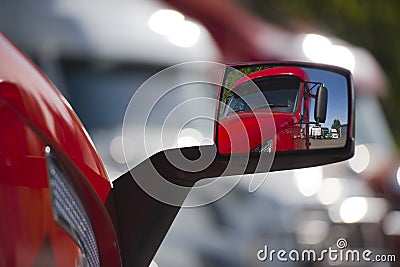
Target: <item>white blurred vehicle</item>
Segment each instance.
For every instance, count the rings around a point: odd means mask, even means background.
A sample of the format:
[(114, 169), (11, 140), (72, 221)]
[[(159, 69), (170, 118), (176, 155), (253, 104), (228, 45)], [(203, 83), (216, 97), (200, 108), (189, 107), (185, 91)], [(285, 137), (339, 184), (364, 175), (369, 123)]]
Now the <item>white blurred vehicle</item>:
[(339, 135), (337, 129), (331, 128), (330, 131), (332, 138), (333, 139), (338, 139), (339, 137)]
[(314, 126), (310, 128), (310, 137), (313, 139), (318, 138), (316, 139), (321, 139), (323, 135), (322, 132), (322, 128), (319, 126)]

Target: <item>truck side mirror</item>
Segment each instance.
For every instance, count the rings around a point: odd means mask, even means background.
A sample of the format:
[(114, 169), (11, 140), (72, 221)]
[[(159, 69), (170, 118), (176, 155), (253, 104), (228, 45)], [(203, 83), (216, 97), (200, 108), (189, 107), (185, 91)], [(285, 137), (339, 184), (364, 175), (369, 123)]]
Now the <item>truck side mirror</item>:
[[(156, 167), (157, 171), (164, 179), (168, 178), (189, 183), (205, 178), (264, 172), (308, 167), (337, 162), (352, 157), (354, 152), (353, 101), (353, 90), (351, 71), (338, 67), (320, 64), (292, 62), (248, 63), (233, 65), (200, 62), (183, 64), (161, 72), (144, 83), (136, 92), (127, 110), (124, 122), (124, 139), (128, 138), (135, 150), (129, 165), (130, 169), (135, 169), (147, 162), (157, 162)], [(177, 73), (181, 73), (178, 87), (170, 76)], [(334, 137), (328, 133), (334, 127), (339, 134)]]
[[(346, 159), (352, 156), (354, 143), (353, 132), (353, 98), (351, 73), (347, 70), (331, 66), (301, 63), (273, 63), (271, 64), (249, 64), (233, 66), (234, 70), (226, 69), (224, 80), (224, 88), (221, 89), (216, 130), (216, 141), (218, 153), (222, 155), (238, 156), (249, 154), (250, 158), (273, 157), (270, 171), (314, 166)], [(339, 121), (342, 135), (337, 138), (330, 138), (329, 131), (335, 121)], [(262, 164), (258, 166), (260, 172), (264, 170)], [(334, 155), (340, 150), (343, 155)], [(264, 166), (268, 165), (264, 158)], [(242, 72), (241, 76), (235, 70)], [(328, 100), (328, 87), (330, 95)]]
[[(227, 193), (237, 182), (236, 177), (246, 174), (309, 167), (336, 162), (351, 158), (354, 153), (353, 85), (350, 71), (342, 68), (319, 64), (284, 62), (244, 64), (227, 66), (222, 64), (198, 62), (178, 65), (171, 72), (179, 74), (179, 86), (173, 83), (168, 71), (160, 72), (158, 77), (163, 79), (151, 79), (143, 84), (132, 99), (125, 115), (123, 136), (131, 151), (133, 146), (135, 153), (129, 171), (113, 182), (112, 194), (107, 203), (108, 207), (114, 207), (115, 220), (118, 224), (124, 265), (133, 266), (148, 266), (144, 259), (151, 259), (189, 192), (194, 195), (216, 182), (225, 188), (225, 180), (221, 181), (219, 177), (228, 176), (229, 184)], [(216, 178), (211, 182), (192, 188), (196, 182), (206, 178)], [(251, 185), (252, 190), (262, 184), (254, 175)], [(317, 88), (322, 83), (331, 91), (328, 100), (326, 87)], [(334, 129), (341, 134), (329, 135), (329, 129)], [(138, 223), (137, 217), (148, 218), (144, 223)], [(314, 125), (316, 138), (312, 139), (311, 129)], [(224, 196), (217, 193), (215, 199)], [(161, 237), (154, 242), (153, 236)], [(142, 156), (147, 157), (142, 161), (138, 160)], [(314, 116), (319, 123), (315, 126)], [(318, 89), (314, 94), (311, 89)]]
[(325, 123), (326, 119), (327, 110), (328, 96), (328, 92), (327, 88), (322, 85), (317, 90), (315, 107), (314, 116), (316, 123)]

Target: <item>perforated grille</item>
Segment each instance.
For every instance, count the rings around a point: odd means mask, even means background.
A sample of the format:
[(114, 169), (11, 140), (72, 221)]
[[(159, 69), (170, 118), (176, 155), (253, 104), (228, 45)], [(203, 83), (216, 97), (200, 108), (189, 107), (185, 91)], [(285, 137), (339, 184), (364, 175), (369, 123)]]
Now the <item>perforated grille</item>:
[(52, 196), (53, 212), (57, 221), (78, 243), (86, 257), (87, 262), (90, 267), (95, 267), (100, 266), (97, 244), (93, 230), (89, 219), (84, 209), (82, 204), (78, 198), (72, 187), (68, 182), (63, 171), (58, 166), (53, 156), (47, 153), (48, 170), (50, 179), (50, 187)]

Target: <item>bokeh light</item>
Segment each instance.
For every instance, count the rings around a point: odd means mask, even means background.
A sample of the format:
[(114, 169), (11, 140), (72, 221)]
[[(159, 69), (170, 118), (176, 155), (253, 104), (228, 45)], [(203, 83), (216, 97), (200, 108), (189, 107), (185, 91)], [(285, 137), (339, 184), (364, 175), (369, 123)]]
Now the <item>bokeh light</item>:
[(337, 178), (327, 178), (322, 181), (322, 184), (320, 189), (318, 192), (318, 197), (321, 203), (325, 205), (329, 205), (334, 203), (339, 199), (342, 194), (343, 188), (341, 180)]
[(303, 44), (303, 51), (306, 57), (314, 62), (321, 63), (330, 64), (346, 68), (350, 70), (350, 71), (354, 71), (355, 65), (355, 58), (353, 54), (350, 49), (344, 46), (338, 45), (333, 45), (329, 39), (321, 35), (315, 34), (308, 34), (304, 37)]
[(368, 208), (368, 204), (365, 198), (363, 197), (352, 197), (345, 199), (342, 203), (339, 212), (341, 218), (343, 222), (348, 223), (354, 223), (359, 221), (367, 214)]
[(151, 16), (148, 21), (148, 25), (150, 29), (157, 33), (167, 37), (170, 42), (175, 45), (179, 47), (189, 47), (195, 45), (199, 39), (201, 33), (200, 28), (196, 23), (189, 21), (185, 20), (185, 17), (180, 13), (174, 10), (166, 9), (155, 11)]
[(319, 191), (322, 181), (323, 177), (322, 168), (320, 167), (315, 167), (311, 168), (308, 168), (295, 170), (294, 174), (297, 186), (301, 194), (307, 197), (313, 196), (314, 195)]
[(349, 160), (349, 164), (351, 169), (356, 173), (360, 173), (366, 170), (370, 162), (370, 154), (368, 148), (364, 145), (363, 144), (355, 147), (355, 154), (353, 158)]

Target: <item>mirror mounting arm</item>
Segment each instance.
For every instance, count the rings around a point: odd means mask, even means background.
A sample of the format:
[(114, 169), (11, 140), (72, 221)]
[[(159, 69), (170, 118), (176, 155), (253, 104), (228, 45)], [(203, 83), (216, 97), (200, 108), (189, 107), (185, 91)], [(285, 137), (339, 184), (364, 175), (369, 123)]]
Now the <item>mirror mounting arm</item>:
[[(324, 86), (324, 84), (320, 82), (308, 81), (306, 81), (303, 83), (307, 85), (307, 90), (305, 92), (307, 95), (313, 98), (316, 98), (316, 94), (313, 94), (312, 91), (316, 86)], [(308, 85), (308, 84), (312, 85), (310, 88)]]

